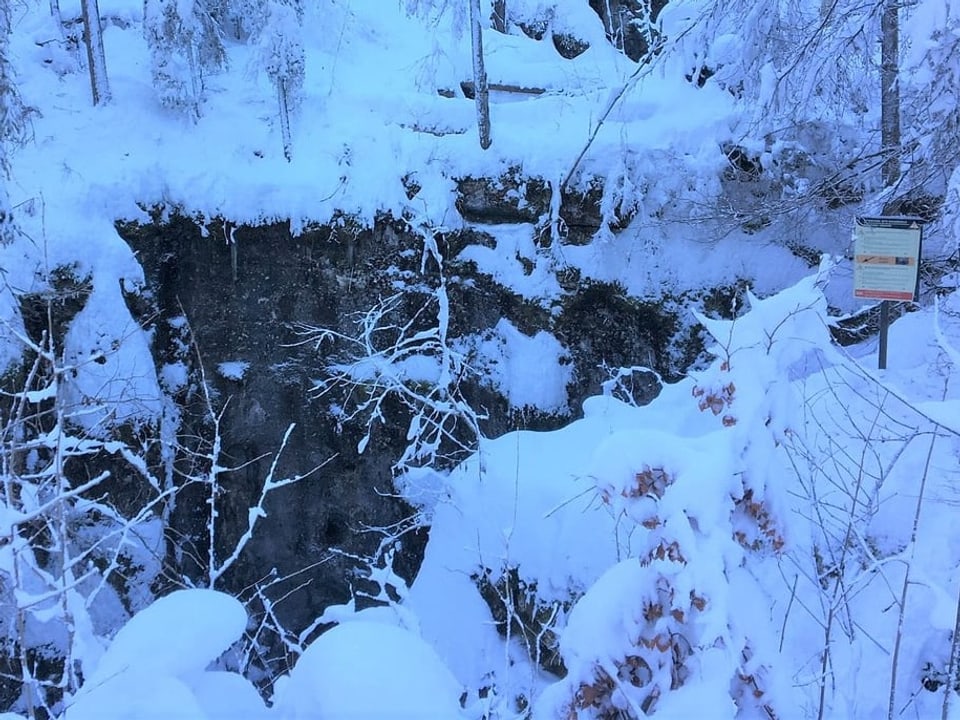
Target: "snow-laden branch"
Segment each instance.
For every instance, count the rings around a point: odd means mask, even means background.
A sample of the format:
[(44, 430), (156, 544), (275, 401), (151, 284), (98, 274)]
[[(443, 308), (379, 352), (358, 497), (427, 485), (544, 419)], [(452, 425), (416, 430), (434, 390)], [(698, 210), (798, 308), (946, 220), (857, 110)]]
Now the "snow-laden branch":
[[(275, 454), (268, 473), (263, 483), (257, 504), (249, 508), (247, 528), (241, 537), (237, 541), (230, 555), (220, 563), (212, 564), (209, 570), (209, 588), (215, 588), (217, 583), (239, 558), (246, 545), (252, 540), (257, 522), (262, 518), (268, 517), (264, 505), (267, 497), (272, 491), (298, 482), (312, 475), (332, 460), (336, 455), (329, 458), (319, 465), (304, 474), (280, 479), (275, 479), (278, 463), (283, 452), (296, 425), (292, 422), (288, 427), (284, 435), (279, 448)], [(215, 537), (212, 526), (210, 536)]]
[[(472, 408), (461, 392), (461, 381), (472, 372), (464, 356), (452, 347), (448, 335), (450, 311), (445, 278), (441, 277), (439, 284), (407, 318), (398, 320), (411, 297), (409, 293), (396, 293), (356, 317), (356, 334), (348, 334), (335, 329), (302, 324), (296, 328), (302, 343), (311, 343), (319, 350), (328, 346), (344, 360), (327, 364), (325, 377), (316, 382), (312, 390), (316, 397), (332, 397), (331, 411), (340, 427), (356, 422), (363, 423), (367, 430), (357, 446), (361, 454), (367, 447), (376, 424), (386, 422), (386, 402), (397, 400), (411, 414), (406, 435), (409, 444), (395, 467), (433, 463), (445, 448), (470, 450), (481, 434), (479, 423), (486, 416)], [(440, 257), (434, 244), (432, 251), (429, 245), (424, 255)]]

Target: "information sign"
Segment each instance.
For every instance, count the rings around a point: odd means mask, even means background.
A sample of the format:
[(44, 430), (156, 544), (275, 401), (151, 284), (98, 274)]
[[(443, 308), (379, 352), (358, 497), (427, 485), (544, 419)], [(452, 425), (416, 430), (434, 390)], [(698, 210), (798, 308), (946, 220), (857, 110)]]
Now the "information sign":
[(909, 217), (858, 217), (856, 223), (854, 234), (854, 294), (856, 298), (901, 301), (917, 301), (922, 229), (921, 219)]

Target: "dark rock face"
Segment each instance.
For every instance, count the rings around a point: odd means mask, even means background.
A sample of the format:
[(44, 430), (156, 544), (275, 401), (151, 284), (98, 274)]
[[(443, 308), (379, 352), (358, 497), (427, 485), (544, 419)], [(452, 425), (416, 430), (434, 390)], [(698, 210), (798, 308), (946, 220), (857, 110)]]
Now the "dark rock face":
[(34, 343), (43, 344), (48, 333), (59, 343), (65, 335), (70, 323), (83, 307), (92, 290), (92, 283), (90, 277), (78, 277), (73, 268), (60, 267), (52, 270), (47, 280), (50, 286), (50, 291), (21, 296), (19, 302), (25, 330)]
[[(666, 5), (669, 0), (589, 0), (589, 5), (598, 16), (603, 24), (607, 39), (633, 61), (639, 62), (651, 52), (650, 32), (647, 28), (655, 27), (659, 13)], [(549, 17), (516, 22), (517, 27), (528, 37), (537, 40), (543, 40), (549, 32), (558, 54), (567, 59), (575, 58), (589, 48), (589, 44), (581, 38), (567, 32), (552, 32), (551, 23)]]
[(530, 178), (523, 176), (518, 170), (513, 170), (496, 179), (467, 177), (458, 180), (458, 192), (457, 209), (466, 220), (472, 222), (495, 224), (506, 223), (536, 223), (550, 212), (550, 189), (547, 183), (539, 178)]
[(650, 42), (641, 30), (641, 26), (655, 23), (660, 12), (666, 5), (669, 0), (604, 0), (589, 0), (590, 6), (600, 17), (603, 22), (608, 40), (621, 50), (632, 60), (639, 61), (651, 51)]
[(590, 48), (588, 43), (568, 33), (554, 33), (552, 39), (554, 46), (559, 54), (566, 59), (574, 59)]
[[(576, 382), (570, 393), (577, 397), (583, 398), (602, 393), (602, 383), (609, 378), (608, 368), (643, 366), (659, 373), (669, 380), (675, 378), (676, 369), (670, 359), (670, 347), (678, 328), (677, 315), (668, 309), (630, 298), (617, 285), (591, 283), (582, 285), (579, 291), (568, 298), (555, 330), (557, 336), (574, 358)], [(641, 405), (649, 402), (660, 392), (656, 381), (647, 381), (633, 401)], [(588, 326), (591, 332), (582, 332)]]
[[(354, 314), (393, 291), (390, 267), (400, 272), (404, 263), (418, 267), (420, 254), (404, 255), (410, 241), (387, 222), (370, 231), (344, 223), (291, 237), (287, 225), (236, 228), (220, 223), (209, 225), (209, 238), (190, 220), (175, 218), (166, 224), (120, 227), (144, 267), (153, 308), (154, 350), (158, 364), (186, 364), (192, 383), (173, 392), (183, 418), (180, 433), (185, 438), (211, 436), (211, 414), (197, 389), (201, 364), (214, 401), (214, 413), (222, 411), (224, 466), (242, 468), (222, 476), (220, 554), (224, 558), (247, 525), (247, 509), (255, 504), (288, 426), (297, 424), (279, 461), (275, 479), (302, 474), (327, 463), (309, 478), (272, 493), (265, 504), (267, 517), (261, 520), (240, 564), (224, 577), (225, 589), (237, 592), (275, 570), (281, 578), (321, 562), (318, 568), (273, 587), (272, 598), (311, 579), (311, 583), (276, 606), (289, 628), (300, 629), (328, 605), (347, 601), (358, 557), (373, 556), (382, 536), (370, 529), (391, 525), (409, 516), (414, 511), (392, 496), (392, 465), (404, 443), (405, 422), (378, 426), (366, 454), (357, 454), (360, 430), (348, 427), (341, 435), (328, 411), (329, 400), (314, 398), (310, 391), (324, 361), (313, 344), (301, 344), (294, 325), (301, 322), (348, 330)], [(199, 552), (206, 545), (206, 487), (182, 492), (173, 521), (177, 532), (192, 540)], [(424, 537), (409, 536), (395, 568), (410, 578), (418, 565)], [(202, 574), (203, 569), (186, 565), (185, 572)]]
[[(358, 559), (375, 555), (384, 534), (371, 529), (399, 526), (415, 511), (393, 495), (392, 469), (407, 444), (408, 410), (389, 400), (363, 454), (357, 452), (365, 428), (348, 425), (339, 430), (330, 410), (335, 397), (317, 397), (310, 391), (332, 358), (329, 347), (303, 343), (296, 324), (307, 323), (353, 334), (356, 317), (381, 299), (403, 291), (396, 320), (409, 320), (436, 285), (436, 266), (429, 261), (422, 272), (423, 241), (402, 222), (383, 216), (369, 229), (343, 218), (292, 237), (286, 224), (241, 228), (219, 221), (205, 225), (177, 216), (160, 223), (117, 227), (143, 263), (148, 289), (138, 303), (141, 321), (153, 330), (154, 353), (161, 377), (177, 367), (190, 381), (167, 389), (180, 414), (180, 477), (195, 472), (196, 458), (188, 451), (208, 448), (215, 414), (221, 413), (222, 465), (239, 468), (222, 476), (216, 551), (223, 559), (247, 527), (248, 509), (255, 505), (288, 426), (296, 425), (277, 463), (276, 479), (306, 473), (322, 465), (311, 477), (269, 494), (253, 538), (238, 563), (223, 577), (221, 588), (241, 595), (269, 575), (290, 579), (273, 584), (265, 594), (274, 600), (299, 587), (274, 608), (284, 624), (295, 633), (310, 624), (327, 606), (349, 600), (351, 587), (358, 587)], [(481, 424), (482, 433), (493, 437), (515, 428), (551, 429), (572, 419), (586, 396), (600, 392), (605, 375), (600, 366), (649, 365), (668, 379), (678, 368), (668, 348), (676, 324), (673, 314), (627, 298), (620, 288), (583, 283), (574, 269), (561, 270), (564, 293), (554, 313), (529, 302), (454, 258), (467, 245), (495, 246), (494, 226), (486, 230), (471, 228), (434, 238), (445, 257), (451, 338), (489, 331), (504, 317), (529, 336), (546, 329), (565, 344), (575, 368), (575, 381), (568, 389), (570, 415), (561, 417), (525, 412), (520, 417), (496, 391), (476, 380), (465, 381), (464, 397), (490, 416)], [(494, 222), (535, 223), (549, 210), (549, 190), (542, 181), (514, 174), (507, 178), (462, 180), (459, 206), (464, 217)], [(209, 486), (194, 485), (181, 492), (172, 521), (178, 542), (187, 546), (177, 559), (181, 572), (202, 580), (206, 556)], [(561, 214), (571, 226), (599, 227), (600, 189), (564, 195)], [(420, 563), (426, 530), (407, 533), (393, 565), (401, 575), (412, 579)], [(647, 403), (660, 389), (652, 375), (635, 384), (633, 400)], [(203, 376), (211, 392), (210, 408), (200, 390)]]
[[(480, 178), (468, 177), (457, 179), (458, 194), (457, 209), (468, 222), (487, 224), (528, 223), (544, 227), (549, 224), (553, 189), (544, 178), (524, 176), (519, 168), (514, 168), (497, 178)], [(593, 179), (585, 183), (585, 187), (564, 187), (561, 191), (559, 214), (562, 243), (580, 246), (589, 243), (605, 223), (613, 233), (627, 227), (631, 217), (616, 211), (604, 218), (602, 207), (604, 188), (600, 179)]]

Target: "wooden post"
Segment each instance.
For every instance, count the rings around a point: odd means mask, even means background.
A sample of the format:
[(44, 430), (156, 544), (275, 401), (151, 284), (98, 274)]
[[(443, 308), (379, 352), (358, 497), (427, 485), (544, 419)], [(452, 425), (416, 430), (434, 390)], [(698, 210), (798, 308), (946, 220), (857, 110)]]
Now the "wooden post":
[(885, 371), (887, 364), (887, 355), (890, 301), (882, 300), (880, 304), (879, 337), (878, 360), (878, 368)]

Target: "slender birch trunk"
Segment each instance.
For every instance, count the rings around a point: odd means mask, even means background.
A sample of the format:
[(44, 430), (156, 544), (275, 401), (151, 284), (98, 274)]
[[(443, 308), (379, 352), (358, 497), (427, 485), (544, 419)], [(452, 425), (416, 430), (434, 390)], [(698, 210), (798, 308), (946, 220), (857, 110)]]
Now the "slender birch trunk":
[(108, 102), (110, 98), (110, 93), (107, 75), (100, 17), (97, 0), (81, 0), (82, 19), (86, 30), (85, 41), (86, 46), (93, 101), (94, 105)]
[(489, 106), (489, 90), (484, 61), (482, 41), (480, 0), (470, 0), (470, 18), (473, 58), (473, 69), (475, 89), (475, 99), (477, 114), (480, 145), (483, 150), (489, 148), (492, 142)]
[(282, 143), (284, 156), (288, 162), (292, 161), (292, 140), (290, 123), (288, 97), (286, 83), (285, 79), (277, 79), (278, 106), (280, 117)]

